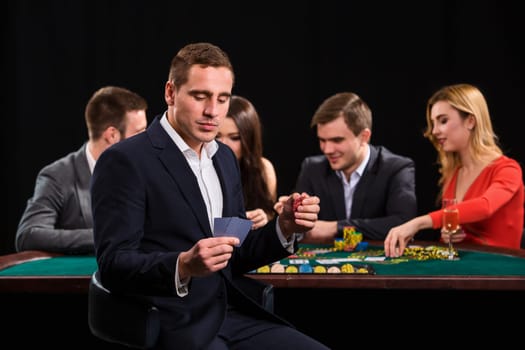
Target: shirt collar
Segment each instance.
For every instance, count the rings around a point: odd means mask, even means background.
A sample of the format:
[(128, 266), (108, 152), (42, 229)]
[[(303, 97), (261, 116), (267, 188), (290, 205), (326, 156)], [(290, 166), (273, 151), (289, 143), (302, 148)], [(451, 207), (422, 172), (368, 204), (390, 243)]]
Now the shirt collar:
[[(165, 112), (159, 121), (161, 125), (180, 150), (184, 153), (192, 152), (195, 153), (182, 138), (175, 130), (167, 120), (167, 112)], [(214, 139), (212, 141), (205, 143), (203, 149), (206, 153), (207, 157), (211, 159), (218, 150), (218, 144)]]
[[(351, 178), (357, 176), (360, 178), (364, 172), (365, 169), (369, 161), (370, 157), (370, 149), (368, 143), (366, 146), (366, 154), (363, 160), (353, 173), (352, 172)], [(340, 170), (335, 173), (337, 174), (339, 178), (344, 179), (346, 178), (344, 172), (345, 171)]]
[(96, 161), (93, 156), (89, 149), (89, 143), (87, 143), (85, 149), (85, 153), (87, 160), (89, 169), (90, 169), (91, 174), (93, 174), (93, 172), (95, 165)]
[(366, 153), (365, 157), (361, 163), (355, 171), (361, 177), (369, 161), (370, 157), (370, 149), (368, 143), (366, 146)]

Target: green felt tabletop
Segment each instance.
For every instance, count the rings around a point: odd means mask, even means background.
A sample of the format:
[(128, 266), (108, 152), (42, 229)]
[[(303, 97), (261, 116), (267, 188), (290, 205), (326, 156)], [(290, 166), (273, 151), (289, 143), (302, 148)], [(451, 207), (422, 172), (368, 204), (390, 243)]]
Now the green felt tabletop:
[(386, 263), (372, 263), (375, 269), (377, 274), (386, 275), (431, 275), (435, 276), (444, 275), (492, 275), (525, 276), (525, 258), (516, 257), (491, 253), (485, 253), (469, 251), (459, 251), (460, 260), (438, 260), (416, 261), (414, 260), (392, 264)]
[[(485, 276), (525, 276), (525, 258), (508, 255), (493, 253), (479, 252), (467, 250), (459, 250), (460, 259), (451, 261), (441, 259), (417, 260), (404, 257), (397, 259), (392, 259), (388, 258), (382, 261), (377, 261), (363, 260), (353, 264), (358, 266), (363, 264), (371, 266), (376, 275), (419, 275), (442, 276), (451, 275), (462, 276), (478, 275)], [(327, 253), (322, 253), (306, 258), (312, 266), (319, 265), (318, 259), (337, 259), (352, 258), (361, 256), (364, 258), (372, 256), (384, 256), (384, 251), (381, 247), (371, 246), (362, 252), (331, 251)], [(294, 259), (305, 260), (305, 255), (281, 260), (277, 263), (287, 266), (295, 263)], [(302, 245), (306, 252), (307, 251), (321, 247), (325, 248), (329, 246)]]
[(97, 268), (96, 260), (94, 256), (61, 256), (57, 257), (38, 259), (12, 266), (0, 271), (0, 276), (78, 276), (91, 275)]
[[(363, 261), (363, 263), (371, 265), (377, 275), (433, 275), (437, 276), (444, 275), (489, 275), (525, 276), (525, 258), (515, 257), (509, 255), (459, 250), (460, 261), (434, 260), (419, 261), (406, 259), (378, 261), (379, 262)], [(0, 271), (0, 276), (90, 276), (97, 268), (95, 256), (61, 256), (57, 257), (33, 260), (9, 267)], [(315, 264), (315, 260), (319, 258), (347, 258), (351, 253), (340, 251), (322, 254), (307, 258), (311, 264)], [(378, 247), (372, 247), (359, 254), (377, 254)], [(279, 262), (284, 265), (290, 264), (290, 259), (284, 259)]]

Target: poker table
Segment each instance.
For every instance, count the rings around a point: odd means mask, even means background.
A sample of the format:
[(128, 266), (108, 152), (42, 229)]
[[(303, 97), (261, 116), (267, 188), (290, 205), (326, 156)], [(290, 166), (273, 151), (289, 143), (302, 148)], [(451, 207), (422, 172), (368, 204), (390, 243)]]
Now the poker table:
[[(322, 341), (333, 349), (348, 349), (347, 333), (350, 327), (360, 335), (359, 342), (365, 343), (363, 336), (374, 330), (380, 330), (385, 336), (374, 340), (374, 345), (389, 345), (388, 337), (399, 337), (400, 332), (437, 332), (435, 328), (455, 317), (480, 329), (486, 328), (486, 317), (479, 317), (481, 309), (498, 322), (491, 322), (491, 331), (483, 335), (489, 338), (496, 333), (506, 332), (516, 326), (511, 320), (517, 315), (525, 315), (525, 250), (518, 250), (457, 244), (460, 261), (403, 259), (399, 261), (375, 261), (383, 242), (368, 242), (367, 250), (359, 252), (363, 260), (350, 262), (357, 268), (365, 266), (364, 273), (331, 273), (314, 269), (319, 260), (330, 259), (332, 265), (344, 265), (351, 252), (329, 251), (330, 246), (303, 246), (304, 250), (314, 254), (290, 257), (276, 263), (286, 266), (298, 263), (299, 267), (308, 261), (312, 268), (306, 272), (274, 273), (253, 271), (247, 276), (271, 283), (274, 287), (275, 311), (303, 331)], [(5, 332), (5, 337), (16, 341), (21, 345), (31, 346), (32, 337), (26, 337), (27, 330), (42, 343), (67, 348), (73, 343), (99, 349), (119, 349), (100, 341), (91, 335), (87, 326), (87, 293), (90, 276), (97, 267), (94, 256), (67, 256), (35, 251), (0, 256), (0, 305), (4, 317), (10, 321)], [(416, 246), (427, 247), (436, 242), (414, 242)], [(56, 328), (61, 329), (61, 338), (56, 337)], [(506, 344), (499, 339), (500, 345)]]
[[(250, 277), (266, 281), (279, 288), (343, 288), (356, 289), (360, 288), (383, 289), (423, 289), (494, 290), (525, 290), (525, 250), (519, 250), (459, 244), (459, 260), (448, 260), (442, 257), (435, 257), (431, 253), (425, 254), (434, 250), (442, 251), (446, 248), (440, 244), (425, 242), (412, 244), (409, 250), (421, 256), (405, 256), (395, 259), (377, 259), (385, 256), (381, 242), (367, 242), (367, 247), (362, 251), (334, 251), (330, 245), (302, 245), (304, 253), (276, 262), (286, 268), (296, 265), (292, 272), (273, 273), (270, 269), (276, 264), (271, 265), (266, 269), (259, 269), (250, 273)], [(355, 267), (351, 273), (340, 272), (340, 268), (349, 263)], [(334, 274), (327, 271), (330, 267), (338, 267)], [(310, 266), (301, 273), (301, 266)], [(317, 273), (316, 267), (326, 267)], [(359, 272), (360, 267), (363, 271)]]
[[(336, 261), (330, 265), (344, 265), (345, 259), (357, 255), (364, 258), (360, 261), (350, 261), (356, 267), (367, 267), (366, 273), (327, 273), (311, 271), (307, 272), (277, 273), (252, 271), (247, 276), (270, 283), (277, 288), (336, 288), (357, 289), (361, 288), (384, 289), (429, 289), (490, 290), (518, 290), (525, 291), (525, 250), (519, 250), (458, 244), (460, 261), (430, 258), (423, 260), (408, 258), (379, 260), (375, 260), (376, 255), (384, 255), (381, 242), (367, 242), (367, 249), (358, 252), (330, 251), (330, 245), (302, 245), (305, 255), (290, 257), (279, 262), (287, 266), (295, 260), (308, 260), (308, 264), (315, 265), (316, 261), (327, 259)], [(11, 292), (40, 293), (38, 292), (83, 293), (87, 292), (89, 278), (96, 268), (95, 256), (74, 256), (54, 254), (38, 251), (27, 251), (0, 257), (0, 293)], [(418, 247), (441, 246), (434, 242), (416, 242), (412, 245)]]

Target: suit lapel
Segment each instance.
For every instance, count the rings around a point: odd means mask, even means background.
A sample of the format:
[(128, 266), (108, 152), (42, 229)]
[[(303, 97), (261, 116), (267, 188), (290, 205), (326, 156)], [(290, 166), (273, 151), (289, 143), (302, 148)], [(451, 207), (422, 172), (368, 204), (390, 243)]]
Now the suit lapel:
[(78, 181), (75, 182), (75, 190), (77, 193), (77, 197), (79, 200), (79, 204), (82, 217), (87, 227), (93, 227), (93, 222), (91, 206), (91, 198), (89, 192), (90, 188), (91, 174), (85, 153), (86, 151), (87, 143), (84, 144), (75, 154), (73, 159), (75, 171), (77, 176)]
[(202, 230), (208, 236), (212, 236), (211, 228), (208, 219), (206, 206), (202, 197), (200, 194), (201, 192), (196, 178), (186, 159), (183, 154), (159, 123), (157, 118), (147, 130), (150, 136), (153, 146), (159, 150), (158, 159), (164, 166), (166, 170), (176, 183), (183, 198), (191, 209), (198, 220)]
[(344, 195), (343, 186), (340, 179), (334, 171), (330, 169), (328, 173), (327, 178), (328, 196), (331, 200), (334, 208), (336, 217), (341, 218), (346, 218), (345, 199)]
[(361, 178), (355, 189), (353, 200), (352, 210), (351, 217), (362, 217), (363, 215), (362, 211), (364, 210), (366, 204), (366, 200), (367, 192), (373, 190), (370, 185), (375, 179), (376, 173), (376, 165), (378, 157), (378, 153), (376, 148), (369, 144), (370, 154), (370, 158)]
[(222, 216), (231, 216), (232, 208), (232, 198), (228, 195), (234, 192), (230, 181), (225, 181), (231, 177), (231, 173), (230, 175), (225, 165), (227, 163), (227, 159), (224, 158), (225, 153), (221, 151), (220, 146), (213, 159), (213, 163), (219, 178), (223, 195), (223, 209)]

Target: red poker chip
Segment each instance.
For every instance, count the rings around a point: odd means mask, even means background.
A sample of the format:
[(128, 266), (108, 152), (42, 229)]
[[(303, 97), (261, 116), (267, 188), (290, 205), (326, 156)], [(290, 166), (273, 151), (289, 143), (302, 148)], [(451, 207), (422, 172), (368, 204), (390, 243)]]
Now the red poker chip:
[(298, 207), (302, 204), (302, 197), (296, 197), (298, 198), (294, 199), (293, 206), (293, 210), (294, 212), (297, 211)]

